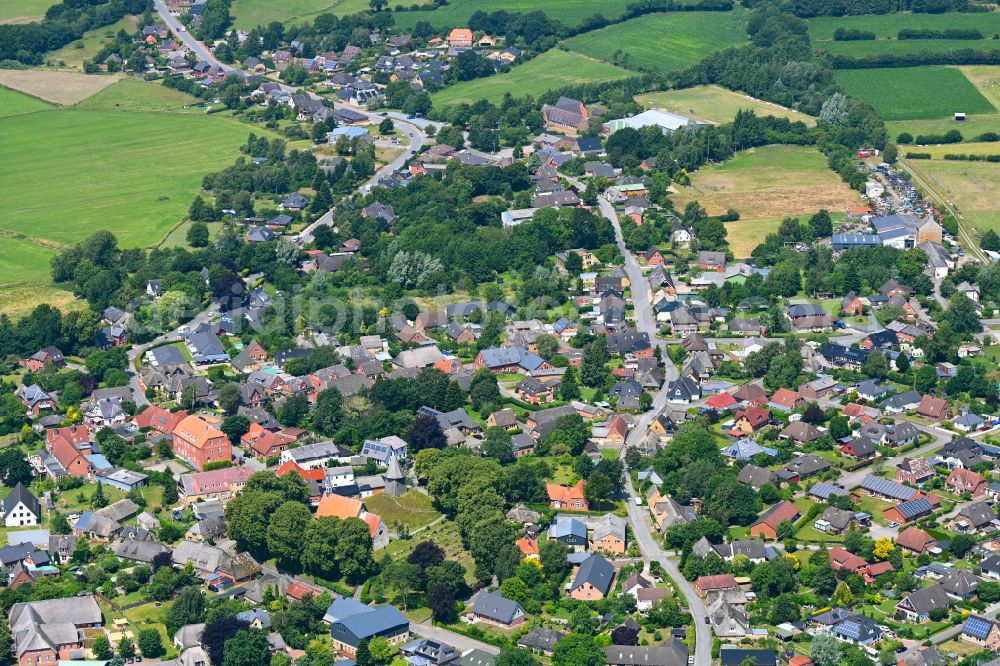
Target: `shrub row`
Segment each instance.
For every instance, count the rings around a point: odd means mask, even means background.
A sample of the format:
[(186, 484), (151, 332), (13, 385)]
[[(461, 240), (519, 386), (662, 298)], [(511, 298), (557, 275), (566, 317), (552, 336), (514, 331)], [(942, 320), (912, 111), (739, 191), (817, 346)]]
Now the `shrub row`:
[(906, 29), (900, 30), (897, 34), (897, 40), (933, 39), (970, 40), (978, 40), (983, 39), (982, 33), (976, 29), (951, 28), (942, 30), (922, 29)]

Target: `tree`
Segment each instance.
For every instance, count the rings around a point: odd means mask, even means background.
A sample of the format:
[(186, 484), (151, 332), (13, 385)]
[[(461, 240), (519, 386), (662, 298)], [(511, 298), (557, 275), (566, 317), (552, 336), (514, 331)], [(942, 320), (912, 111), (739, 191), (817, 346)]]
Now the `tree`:
[(223, 614), (207, 623), (202, 635), (202, 645), (208, 654), (211, 663), (223, 663), (224, 653), (227, 642), (239, 632), (247, 630), (249, 626), (247, 622), (238, 619), (234, 616)]
[(515, 648), (513, 649), (504, 649), (497, 657), (495, 661), (495, 666), (539, 666), (539, 661), (528, 651), (523, 649)]
[(165, 652), (160, 633), (157, 629), (150, 627), (143, 627), (138, 630), (137, 635), (137, 644), (140, 652), (144, 658), (155, 658), (163, 655)]
[(103, 490), (103, 484), (99, 482), (91, 499), (91, 507), (97, 509), (107, 506), (108, 502)]
[(377, 664), (388, 664), (392, 659), (398, 649), (388, 643), (388, 639), (382, 636), (376, 636), (371, 639), (369, 643), (369, 651), (373, 662)]
[(372, 540), (368, 524), (362, 520), (355, 518), (350, 518), (343, 521), (338, 535), (337, 552), (337, 559), (342, 575), (349, 581), (358, 581), (371, 574), (375, 567), (375, 563), (372, 557)]
[(830, 433), (831, 437), (838, 441), (851, 434), (850, 423), (848, 417), (841, 415), (837, 415), (830, 420)]
[(434, 619), (446, 623), (452, 623), (457, 619), (456, 602), (455, 592), (451, 586), (439, 583), (430, 587), (427, 592), (427, 603), (432, 612)]
[(613, 645), (624, 645), (631, 646), (638, 645), (638, 638), (639, 632), (634, 628), (623, 624), (615, 628), (610, 634)]
[(579, 399), (581, 394), (576, 377), (576, 369), (572, 366), (568, 366), (559, 387), (559, 396), (562, 400), (567, 401)]
[(909, 370), (910, 366), (910, 360), (908, 355), (904, 353), (900, 353), (895, 360), (895, 364), (897, 371), (901, 373), (905, 373)]
[(306, 395), (297, 394), (287, 398), (277, 414), (278, 420), (284, 425), (288, 427), (298, 427), (309, 413), (309, 404)]
[(537, 352), (542, 358), (549, 359), (557, 353), (559, 349), (559, 340), (554, 335), (548, 334), (540, 334), (536, 340), (536, 346)]
[(404, 439), (408, 442), (410, 452), (415, 453), (427, 449), (444, 449), (447, 445), (447, 440), (436, 418), (428, 415), (418, 414)]
[(976, 333), (982, 331), (982, 325), (979, 314), (974, 303), (965, 294), (959, 293), (952, 297), (949, 303), (949, 307), (941, 317), (943, 321), (950, 322), (954, 331), (960, 334), (969, 333)]
[(539, 561), (541, 562), (543, 572), (547, 579), (552, 582), (561, 582), (565, 577), (569, 570), (569, 565), (567, 559), (569, 551), (567, 546), (563, 542), (553, 539), (548, 539), (539, 545)]
[(995, 251), (1000, 251), (1000, 236), (994, 230), (990, 229), (982, 234), (980, 245), (983, 250)]
[(482, 448), (482, 454), (488, 457), (494, 458), (498, 460), (502, 463), (513, 461), (512, 436), (500, 427), (489, 427), (486, 431), (486, 436)]
[(816, 666), (838, 666), (840, 662), (840, 643), (832, 634), (826, 633), (820, 633), (813, 637), (811, 644), (811, 657)]
[(957, 534), (951, 540), (951, 544), (950, 548), (953, 554), (959, 558), (964, 558), (967, 553), (976, 545), (976, 539), (970, 535), (964, 534)]
[(841, 581), (838, 585), (834, 593), (834, 599), (837, 605), (847, 607), (853, 606), (854, 600), (854, 595), (846, 581)]
[(783, 594), (773, 601), (769, 617), (770, 623), (774, 625), (789, 622), (798, 622), (801, 616), (799, 608), (799, 604), (793, 596), (788, 594)]
[(92, 648), (95, 657), (100, 660), (110, 660), (113, 654), (110, 642), (105, 634), (101, 633), (94, 639)]
[(387, 117), (380, 122), (379, 127), (379, 132), (382, 134), (390, 134), (394, 132), (395, 127), (392, 119)]
[(177, 596), (174, 604), (168, 612), (166, 622), (168, 635), (172, 635), (181, 627), (188, 624), (196, 624), (204, 621), (205, 609), (205, 599), (198, 588), (192, 586), (186, 588)]
[(555, 646), (552, 660), (553, 666), (602, 666), (605, 662), (605, 654), (595, 641), (593, 636), (571, 633), (564, 636)]
[(126, 659), (129, 659), (135, 656), (135, 647), (132, 641), (127, 636), (123, 636), (118, 643), (118, 655)]
[(812, 231), (814, 237), (819, 238), (830, 236), (832, 233), (832, 220), (827, 210), (822, 209), (811, 217), (809, 221), (809, 225)]
[(190, 226), (186, 234), (186, 239), (189, 245), (196, 248), (207, 247), (209, 240), (209, 231), (207, 225), (201, 221), (194, 221)]
[(889, 369), (887, 360), (881, 351), (874, 350), (868, 355), (863, 368), (864, 373), (869, 377), (879, 379), (883, 379), (887, 376)]
[(895, 547), (891, 539), (887, 537), (881, 537), (875, 541), (873, 555), (876, 561), (884, 561), (889, 559), (895, 549)]
[(249, 431), (251, 424), (248, 418), (245, 416), (237, 414), (226, 417), (221, 424), (220, 429), (226, 436), (230, 442), (235, 444), (240, 442), (243, 435)]
[(224, 655), (221, 666), (257, 666), (269, 662), (269, 647), (266, 633), (261, 630), (251, 628), (237, 631), (234, 636), (224, 643)]
[(374, 663), (370, 652), (369, 645), (370, 639), (364, 638), (359, 643), (356, 649), (355, 662), (358, 666), (370, 666)]
[(420, 542), (416, 545), (407, 558), (408, 563), (419, 565), (423, 570), (440, 565), (445, 560), (445, 551), (433, 541), (428, 540)]
[(267, 542), (269, 553), (278, 560), (279, 564), (296, 568), (300, 565), (302, 549), (301, 539), (313, 517), (307, 506), (298, 502), (289, 501), (284, 503), (271, 515), (267, 529)]
[(938, 378), (936, 370), (933, 364), (925, 364), (916, 370), (914, 382), (915, 389), (921, 393), (930, 393), (937, 386)]
[(598, 335), (585, 350), (582, 358), (581, 375), (583, 384), (589, 387), (603, 386), (607, 377), (607, 371), (606, 364), (609, 358), (607, 343), (607, 337), (603, 335)]
[(316, 519), (310, 520), (306, 527), (304, 537), (300, 562), (303, 567), (314, 575), (325, 579), (332, 580), (337, 578), (339, 569), (337, 560), (339, 533), (341, 519), (334, 516), (326, 516)]
[[(216, 400), (219, 405), (227, 414), (231, 415), (236, 414), (241, 404), (241, 395), (239, 385), (234, 382), (223, 384), (218, 390), (216, 396)], [(239, 440), (230, 440), (234, 442)]]

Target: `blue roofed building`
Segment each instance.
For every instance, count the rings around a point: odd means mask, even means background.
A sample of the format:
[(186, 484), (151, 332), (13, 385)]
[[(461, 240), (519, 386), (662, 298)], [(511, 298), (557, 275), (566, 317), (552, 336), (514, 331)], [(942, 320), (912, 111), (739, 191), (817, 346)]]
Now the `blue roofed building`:
[(728, 445), (722, 449), (722, 454), (731, 460), (744, 461), (750, 460), (755, 456), (762, 453), (771, 457), (777, 455), (778, 451), (772, 448), (766, 447), (761, 445), (752, 439), (744, 437)]
[(832, 237), (832, 250), (837, 251), (858, 247), (874, 247), (881, 244), (879, 236), (875, 234), (858, 234), (834, 234)]
[(558, 520), (551, 525), (548, 532), (548, 538), (559, 540), (575, 551), (585, 550), (587, 546), (587, 526), (579, 520), (564, 517)]
[(331, 623), (330, 632), (334, 650), (338, 653), (351, 658), (355, 657), (357, 648), (363, 640), (379, 637), (385, 637), (391, 645), (401, 645), (409, 639), (409, 620), (391, 605), (375, 606), (368, 606), (352, 599), (342, 598), (335, 600), (327, 610), (323, 619)]
[(960, 639), (964, 642), (970, 643), (995, 652), (1000, 648), (1000, 627), (995, 620), (976, 615), (970, 615), (963, 624)]

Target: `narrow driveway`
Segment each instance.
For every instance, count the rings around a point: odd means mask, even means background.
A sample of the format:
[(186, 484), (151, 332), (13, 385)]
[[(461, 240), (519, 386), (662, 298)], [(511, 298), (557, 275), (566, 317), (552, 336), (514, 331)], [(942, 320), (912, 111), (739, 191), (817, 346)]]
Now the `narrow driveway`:
[(490, 644), (467, 637), (461, 634), (428, 624), (410, 622), (410, 632), (421, 637), (438, 641), (451, 646), (461, 653), (474, 649), (479, 649), (496, 656), (500, 653), (500, 649)]

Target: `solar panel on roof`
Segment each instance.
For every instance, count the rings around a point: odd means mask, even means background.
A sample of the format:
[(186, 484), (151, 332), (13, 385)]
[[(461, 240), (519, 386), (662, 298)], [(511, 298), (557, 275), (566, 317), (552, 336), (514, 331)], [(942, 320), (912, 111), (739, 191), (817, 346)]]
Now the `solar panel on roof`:
[(989, 621), (979, 617), (974, 616), (970, 616), (966, 621), (963, 627), (963, 632), (976, 638), (984, 639), (988, 636), (993, 625)]
[(890, 480), (880, 478), (873, 475), (867, 475), (860, 485), (862, 488), (871, 492), (895, 499), (906, 500), (912, 498), (916, 490)]
[(929, 501), (925, 498), (919, 498), (907, 501), (899, 505), (898, 509), (903, 516), (908, 518), (932, 511), (933, 509)]

